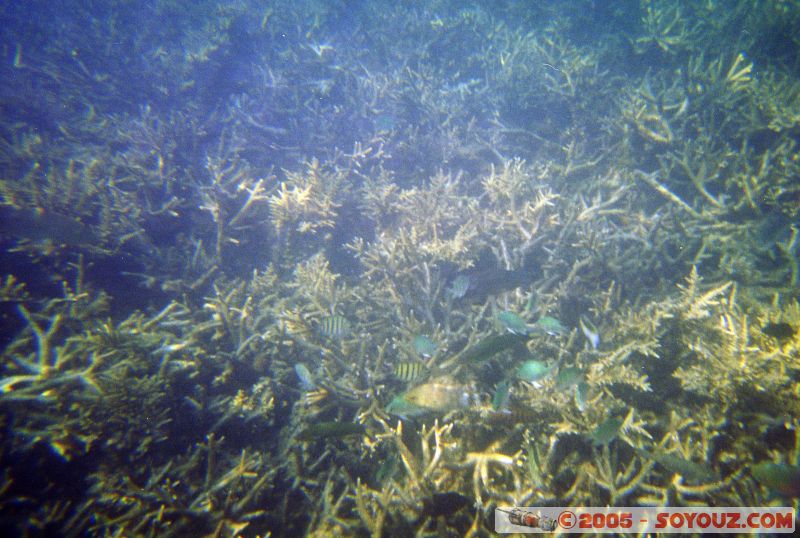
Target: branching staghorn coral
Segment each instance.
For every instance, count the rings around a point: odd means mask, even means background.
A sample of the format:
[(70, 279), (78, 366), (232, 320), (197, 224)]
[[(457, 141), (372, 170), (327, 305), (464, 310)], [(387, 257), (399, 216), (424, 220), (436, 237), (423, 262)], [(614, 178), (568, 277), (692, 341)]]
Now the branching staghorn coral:
[[(431, 178), (428, 185), (399, 192), (396, 196), (397, 200), (391, 210), (398, 216), (393, 219), (390, 214), (386, 220), (382, 214), (378, 222), (381, 227), (380, 233), (387, 235), (387, 241), (400, 232), (408, 236), (410, 243), (406, 248), (415, 248), (418, 254), (406, 253), (405, 258), (415, 255), (430, 263), (446, 261), (454, 263), (463, 268), (470, 266), (473, 260), (466, 254), (479, 248), (476, 226), (477, 214), (477, 204), (462, 192), (461, 185), (461, 177), (440, 173)], [(420, 215), (425, 215), (426, 219), (420, 219)]]
[(120, 534), (135, 534), (156, 533), (167, 536), (181, 536), (188, 532), (219, 536), (237, 536), (252, 523), (264, 517), (265, 511), (259, 507), (260, 501), (276, 472), (276, 468), (260, 454), (255, 456), (243, 450), (238, 456), (230, 456), (223, 451), (224, 439), (217, 439), (212, 433), (203, 444), (157, 468), (144, 480), (125, 469), (103, 469), (94, 475), (99, 495), (90, 505), (96, 516), (94, 529)]
[(286, 171), (286, 180), (280, 182), (277, 192), (269, 197), (272, 227), (276, 239), (274, 254), (277, 259), (289, 264), (313, 253), (328, 242), (330, 234), (321, 234), (322, 231), (329, 231), (334, 227), (339, 209), (350, 187), (349, 182), (350, 173), (348, 169), (335, 163), (323, 164), (314, 159), (304, 165), (305, 170), (292, 172)]
[(270, 267), (261, 272), (254, 272), (249, 280), (219, 281), (214, 287), (214, 294), (206, 298), (204, 307), (210, 318), (192, 328), (196, 334), (207, 333), (228, 356), (238, 361), (263, 364), (283, 349), (283, 335), (284, 329), (276, 320), (287, 304), (285, 287), (279, 280), (274, 268)]
[[(627, 119), (641, 139), (656, 146), (667, 147), (675, 141), (675, 132), (686, 120), (685, 115), (688, 111), (690, 102), (685, 93), (684, 89), (675, 81), (667, 82), (658, 80), (652, 81), (648, 78), (643, 83), (635, 92), (623, 97), (621, 104), (623, 117)], [(653, 89), (654, 84), (665, 84), (666, 86)]]
[(209, 157), (206, 167), (211, 177), (210, 185), (202, 189), (201, 194), (203, 201), (201, 208), (209, 212), (216, 227), (214, 243), (214, 258), (219, 264), (222, 260), (223, 248), (226, 243), (241, 244), (242, 231), (252, 231), (251, 227), (246, 226), (246, 221), (253, 221), (259, 214), (260, 206), (262, 217), (266, 215), (266, 209), (270, 191), (273, 187), (274, 178), (270, 177), (254, 179), (250, 171), (235, 156), (231, 158)]
[[(796, 414), (798, 240), (795, 93), (790, 77), (795, 23), (788, 3), (760, 7), (642, 2), (640, 29), (619, 39), (621, 16), (598, 7), (572, 18), (576, 9), (545, 2), (523, 13), (515, 6), (346, 13), (316, 4), (294, 9), (282, 1), (268, 9), (243, 4), (176, 13), (167, 4), (149, 4), (143, 15), (178, 24), (125, 37), (121, 24), (140, 19), (116, 4), (108, 16), (81, 11), (53, 36), (41, 51), (18, 31), (5, 45), (13, 59), (3, 67), (31, 97), (31, 105), (0, 97), (9, 119), (0, 129), (3, 200), (22, 216), (54, 210), (97, 236), (92, 249), (81, 247), (87, 268), (108, 252), (153, 291), (143, 312), (131, 312), (124, 286), (110, 286), (114, 300), (73, 283), (61, 297), (9, 276), (0, 291), (10, 321), (0, 383), (0, 422), (4, 427), (0, 503), (26, 511), (29, 535), (51, 530), (114, 535), (365, 534), (489, 534), (491, 508), (501, 504), (769, 504), (769, 492), (747, 475), (747, 464), (794, 461), (797, 424), (781, 414)], [(467, 409), (389, 427), (386, 403), (410, 387), (391, 375), (395, 365), (422, 361), (429, 377), (443, 370), (472, 393)], [(496, 319), (500, 309), (516, 313), (532, 328), (544, 314), (561, 320), (565, 334), (527, 334), (527, 354), (550, 365), (552, 374), (535, 385), (515, 378), (521, 357), (508, 350), (469, 361), (470, 350), (506, 330)], [(450, 294), (455, 275), (481, 269), (531, 272), (524, 284), (469, 303)], [(80, 471), (92, 490), (63, 492), (49, 487), (53, 461)], [(48, 476), (46, 500), (25, 490), (19, 460)], [(364, 436), (303, 438), (316, 424), (346, 424)], [(597, 448), (592, 433), (609, 419), (622, 422), (614, 438)], [(500, 382), (509, 382), (508, 410), (488, 405)], [(577, 388), (555, 378), (572, 367), (588, 390), (578, 398)], [(425, 334), (438, 346), (424, 361), (411, 342)], [(434, 502), (451, 493), (455, 514), (439, 515)], [(66, 32), (86, 20), (86, 32), (66, 40)], [(366, 30), (343, 38), (343, 21)], [(30, 238), (13, 246), (46, 253)], [(702, 465), (720, 476), (691, 478)], [(121, 41), (137, 52), (117, 58)], [(341, 262), (344, 242), (357, 259)], [(601, 20), (611, 32), (586, 32)], [(705, 375), (710, 365), (719, 373), (719, 383)], [(674, 283), (696, 267), (681, 290)]]
[[(684, 388), (717, 397), (722, 405), (733, 405), (747, 393), (763, 394), (764, 402), (772, 401), (774, 405), (788, 397), (794, 387), (783, 371), (784, 357), (780, 350), (753, 346), (749, 318), (736, 304), (736, 288), (729, 283), (719, 286), (701, 294), (696, 291), (698, 282), (697, 272), (693, 272), (683, 290), (684, 299), (677, 306), (677, 311), (688, 324), (703, 327), (704, 337), (683, 336), (685, 358), (693, 357), (688, 366), (680, 366), (673, 374), (681, 380)], [(703, 372), (707, 372), (710, 366), (716, 373), (713, 384)]]
[(38, 310), (32, 312), (27, 304), (20, 302), (16, 308), (24, 323), (24, 328), (3, 351), (3, 373), (0, 400), (8, 402), (45, 399), (47, 390), (62, 384), (84, 384), (87, 388), (96, 390), (95, 369), (107, 351), (92, 350), (91, 354), (83, 353), (80, 345), (65, 336), (65, 325), (91, 322), (93, 317), (107, 308), (107, 297), (103, 294), (93, 294), (83, 289), (82, 274), (79, 270), (74, 288), (63, 282), (63, 298), (50, 300)]
[(515, 267), (521, 265), (522, 261), (537, 240), (541, 240), (544, 234), (539, 232), (540, 227), (547, 229), (557, 225), (557, 218), (553, 213), (553, 207), (558, 197), (546, 184), (548, 173), (548, 167), (528, 167), (525, 162), (517, 159), (503, 164), (503, 170), (493, 170), (483, 181), (484, 190), (494, 210), (487, 219), (491, 225), (496, 226), (496, 233), (504, 231), (493, 243), (505, 241), (511, 244), (522, 244), (513, 250), (514, 255), (513, 259), (504, 259), (506, 264)]
[[(224, 474), (217, 466), (227, 465), (227, 453), (217, 459), (213, 436), (234, 417), (266, 421), (273, 410), (269, 387), (261, 390), (254, 387), (245, 401), (230, 401), (198, 385), (191, 393), (176, 388), (192, 386), (200, 379), (219, 373), (223, 368), (216, 345), (201, 349), (198, 341), (207, 339), (213, 325), (195, 325), (187, 308), (174, 302), (149, 317), (138, 312), (119, 322), (102, 319), (106, 297), (83, 287), (80, 274), (74, 290), (65, 286), (65, 298), (40, 305), (30, 299), (17, 305), (25, 325), (3, 353), (3, 373), (0, 409), (5, 420), (14, 417), (15, 436), (13, 450), (26, 451), (36, 446), (46, 446), (52, 455), (68, 463), (90, 456), (99, 461), (90, 478), (97, 494), (84, 505), (64, 509), (62, 526), (90, 510), (95, 514), (94, 526), (108, 532), (135, 533), (148, 529), (160, 529), (160, 533), (182, 533), (191, 528), (221, 533), (230, 526), (241, 528), (264, 513), (253, 504), (276, 471), (261, 463), (263, 455), (248, 458), (243, 451), (240, 462)], [(178, 466), (167, 444), (180, 442), (196, 421), (210, 425), (205, 484), (193, 480), (200, 452), (187, 457), (184, 466)], [(48, 465), (46, 459), (29, 470), (35, 475)], [(12, 485), (7, 494), (16, 495), (18, 488)], [(23, 298), (17, 285), (15, 296)]]
[(742, 501), (741, 490), (735, 486), (742, 477), (744, 467), (738, 461), (739, 469), (729, 471), (727, 477), (716, 470), (715, 453), (717, 442), (725, 423), (725, 417), (720, 417), (707, 407), (695, 418), (684, 416), (685, 410), (672, 410), (666, 432), (659, 442), (638, 452), (638, 456), (641, 460), (655, 464), (650, 481), (642, 484), (637, 496), (637, 503), (655, 506), (668, 506), (677, 503), (683, 506), (706, 506), (709, 498), (721, 498), (735, 506)]
[(451, 316), (460, 316), (460, 312), (440, 308), (446, 298), (445, 289), (448, 283), (442, 270), (444, 263), (467, 269), (475, 262), (475, 253), (483, 247), (486, 234), (477, 203), (461, 192), (459, 178), (441, 173), (431, 179), (429, 186), (402, 191), (391, 189), (385, 192), (395, 203), (389, 206), (374, 197), (366, 199), (378, 224), (375, 239), (368, 244), (363, 238), (356, 238), (349, 246), (363, 266), (366, 290), (360, 299), (373, 304), (375, 309), (397, 318), (395, 325), (410, 327), (424, 322), (432, 332), (440, 322), (456, 330), (449, 320)]
[(302, 234), (309, 233), (315, 233), (321, 228), (329, 228), (333, 226), (338, 205), (334, 200), (330, 189), (335, 189), (339, 182), (330, 177), (325, 180), (319, 177), (319, 165), (318, 161), (312, 161), (308, 166), (307, 172), (290, 174), (287, 181), (280, 184), (279, 192), (270, 198), (273, 225), (277, 235), (281, 236), (289, 233), (288, 228), (296, 227), (296, 231)]
[(695, 42), (700, 34), (700, 24), (691, 22), (690, 17), (685, 13), (680, 4), (665, 1), (643, 0), (642, 5), (644, 12), (641, 18), (642, 33), (631, 39), (636, 53), (643, 54), (656, 48), (665, 53), (674, 55), (696, 47)]
[[(48, 259), (48, 254), (58, 251), (61, 256), (49, 258), (57, 260), (65, 256), (63, 247), (79, 248), (83, 252), (99, 255), (106, 255), (126, 242), (125, 234), (132, 231), (114, 215), (115, 200), (110, 198), (108, 189), (103, 181), (105, 164), (101, 159), (83, 156), (70, 158), (65, 163), (59, 160), (54, 151), (52, 156), (41, 154), (28, 164), (28, 171), (16, 181), (0, 181), (0, 196), (2, 200), (5, 223), (4, 231), (17, 238), (16, 250), (25, 250), (42, 262)], [(61, 272), (65, 269), (54, 264)], [(117, 237), (111, 237), (113, 233), (118, 233)]]
[(765, 123), (768, 129), (777, 133), (790, 132), (800, 124), (800, 86), (797, 81), (778, 73), (770, 72), (760, 79), (756, 91), (757, 106), (761, 114), (760, 123)]
[[(343, 512), (353, 510), (360, 520), (360, 524), (370, 530), (371, 536), (383, 536), (390, 522), (393, 528), (407, 528), (411, 532), (423, 532), (433, 519), (440, 528), (448, 525), (446, 521), (438, 521), (440, 514), (428, 507), (431, 500), (437, 494), (461, 491), (460, 483), (464, 474), (447, 468), (449, 462), (453, 462), (461, 452), (452, 438), (452, 424), (440, 425), (437, 420), (430, 428), (423, 426), (418, 435), (419, 446), (408, 446), (403, 430), (403, 421), (398, 422), (397, 428), (390, 427), (385, 421), (379, 420), (385, 432), (377, 434), (371, 450), (388, 450), (390, 457), (398, 459), (402, 465), (404, 477), (390, 476), (380, 489), (374, 489), (359, 481), (348, 486), (347, 500), (352, 499), (352, 507), (350, 503), (336, 507)], [(472, 519), (469, 536), (478, 529), (481, 515), (479, 510)], [(479, 455), (466, 456), (465, 465), (472, 465)], [(342, 516), (333, 512), (336, 521), (342, 522)], [(341, 522), (340, 527), (351, 528), (348, 524)], [(449, 525), (459, 524), (449, 518)]]
[[(98, 322), (95, 317), (104, 310), (104, 296), (85, 290), (76, 296), (67, 290), (66, 299), (52, 302), (34, 314), (21, 304), (18, 309), (28, 325), (3, 352), (3, 376), (0, 400), (5, 412), (27, 405), (26, 419), (19, 424), (19, 432), (26, 443), (47, 443), (54, 452), (66, 460), (83, 455), (98, 445), (133, 454), (146, 451), (149, 443), (163, 441), (163, 428), (169, 420), (165, 414), (168, 410), (166, 388), (174, 375), (183, 375), (197, 367), (195, 363), (173, 357), (189, 350), (190, 340), (181, 342), (174, 333), (158, 326), (168, 317), (179, 321), (182, 312), (174, 303), (149, 320), (138, 313), (117, 324), (110, 321)], [(145, 412), (147, 419), (140, 429), (131, 418)], [(50, 414), (57, 411), (63, 415), (61, 423), (51, 424)], [(52, 315), (46, 326), (40, 321), (45, 313)]]

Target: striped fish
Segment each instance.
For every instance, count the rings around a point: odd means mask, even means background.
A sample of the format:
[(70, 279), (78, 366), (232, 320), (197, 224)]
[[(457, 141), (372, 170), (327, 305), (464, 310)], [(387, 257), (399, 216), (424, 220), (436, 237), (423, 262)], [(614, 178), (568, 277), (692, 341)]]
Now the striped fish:
[(350, 322), (344, 316), (338, 315), (331, 315), (325, 317), (320, 320), (317, 326), (318, 333), (328, 338), (338, 339), (347, 336), (351, 330)]
[(424, 372), (424, 364), (413, 362), (403, 362), (396, 365), (394, 369), (394, 374), (396, 378), (407, 382), (412, 381), (420, 377)]

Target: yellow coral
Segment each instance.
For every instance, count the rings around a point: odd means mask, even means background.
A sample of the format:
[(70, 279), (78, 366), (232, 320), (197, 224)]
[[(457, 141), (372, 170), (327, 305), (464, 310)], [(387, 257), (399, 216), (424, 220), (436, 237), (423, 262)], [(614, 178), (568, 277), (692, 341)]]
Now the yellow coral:
[(338, 172), (324, 171), (316, 159), (307, 164), (305, 172), (287, 172), (287, 180), (280, 183), (278, 192), (269, 197), (269, 203), (272, 213), (271, 220), (279, 237), (285, 234), (287, 226), (294, 226), (300, 234), (317, 233), (320, 229), (333, 227), (339, 205), (335, 200), (337, 190), (343, 178)]

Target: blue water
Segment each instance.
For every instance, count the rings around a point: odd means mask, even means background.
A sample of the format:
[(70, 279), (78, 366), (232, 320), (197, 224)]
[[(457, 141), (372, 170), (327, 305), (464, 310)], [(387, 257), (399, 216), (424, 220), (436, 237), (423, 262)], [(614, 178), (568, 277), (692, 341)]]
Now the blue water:
[[(800, 157), (800, 7), (794, 2), (569, 1), (529, 2), (164, 2), (4, 2), (0, 8), (0, 330), (0, 534), (11, 536), (368, 535), (378, 519), (387, 535), (463, 535), (472, 525), (491, 533), (494, 507), (520, 502), (568, 506), (697, 503), (724, 506), (771, 502), (774, 485), (751, 477), (750, 466), (773, 461), (796, 487), (800, 306)], [(453, 424), (441, 465), (432, 465), (421, 448), (433, 422)], [(408, 412), (402, 437), (385, 406), (419, 385), (424, 403)], [(724, 484), (701, 492), (670, 485), (683, 468)], [(611, 465), (620, 470), (649, 468), (635, 484), (608, 485), (601, 476)], [(477, 480), (475, 453), (514, 457), (514, 464), (490, 463), (491, 484)], [(514, 376), (520, 365), (533, 359), (554, 374), (531, 385)], [(507, 310), (532, 330), (513, 343), (496, 316)], [(590, 438), (599, 425), (627, 419), (619, 432), (600, 448)], [(567, 391), (555, 388), (559, 368), (580, 372)], [(407, 383), (392, 373), (417, 364), (423, 377)], [(511, 388), (502, 411), (490, 407), (497, 386)], [(545, 316), (559, 321), (565, 331), (535, 329)], [(582, 318), (597, 330), (599, 345), (581, 333)], [(423, 336), (433, 352), (418, 354), (413, 342)], [(402, 442), (422, 469), (408, 469)], [(332, 318), (348, 330), (323, 329)], [(367, 518), (355, 497), (370, 505)]]

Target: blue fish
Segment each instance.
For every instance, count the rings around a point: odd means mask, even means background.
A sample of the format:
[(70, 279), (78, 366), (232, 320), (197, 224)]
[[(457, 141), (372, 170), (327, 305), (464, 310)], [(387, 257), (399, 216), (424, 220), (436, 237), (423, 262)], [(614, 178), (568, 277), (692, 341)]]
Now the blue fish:
[(296, 363), (294, 367), (295, 372), (300, 383), (301, 388), (305, 391), (309, 391), (316, 388), (312, 375), (308, 368), (302, 363)]
[(458, 275), (451, 283), (449, 288), (447, 289), (447, 293), (454, 299), (459, 299), (464, 297), (470, 287), (470, 278), (466, 275)]
[(428, 336), (424, 335), (419, 335), (414, 338), (413, 342), (413, 346), (416, 352), (420, 355), (424, 357), (429, 358), (435, 354), (437, 349), (437, 346), (435, 342), (431, 340)]

